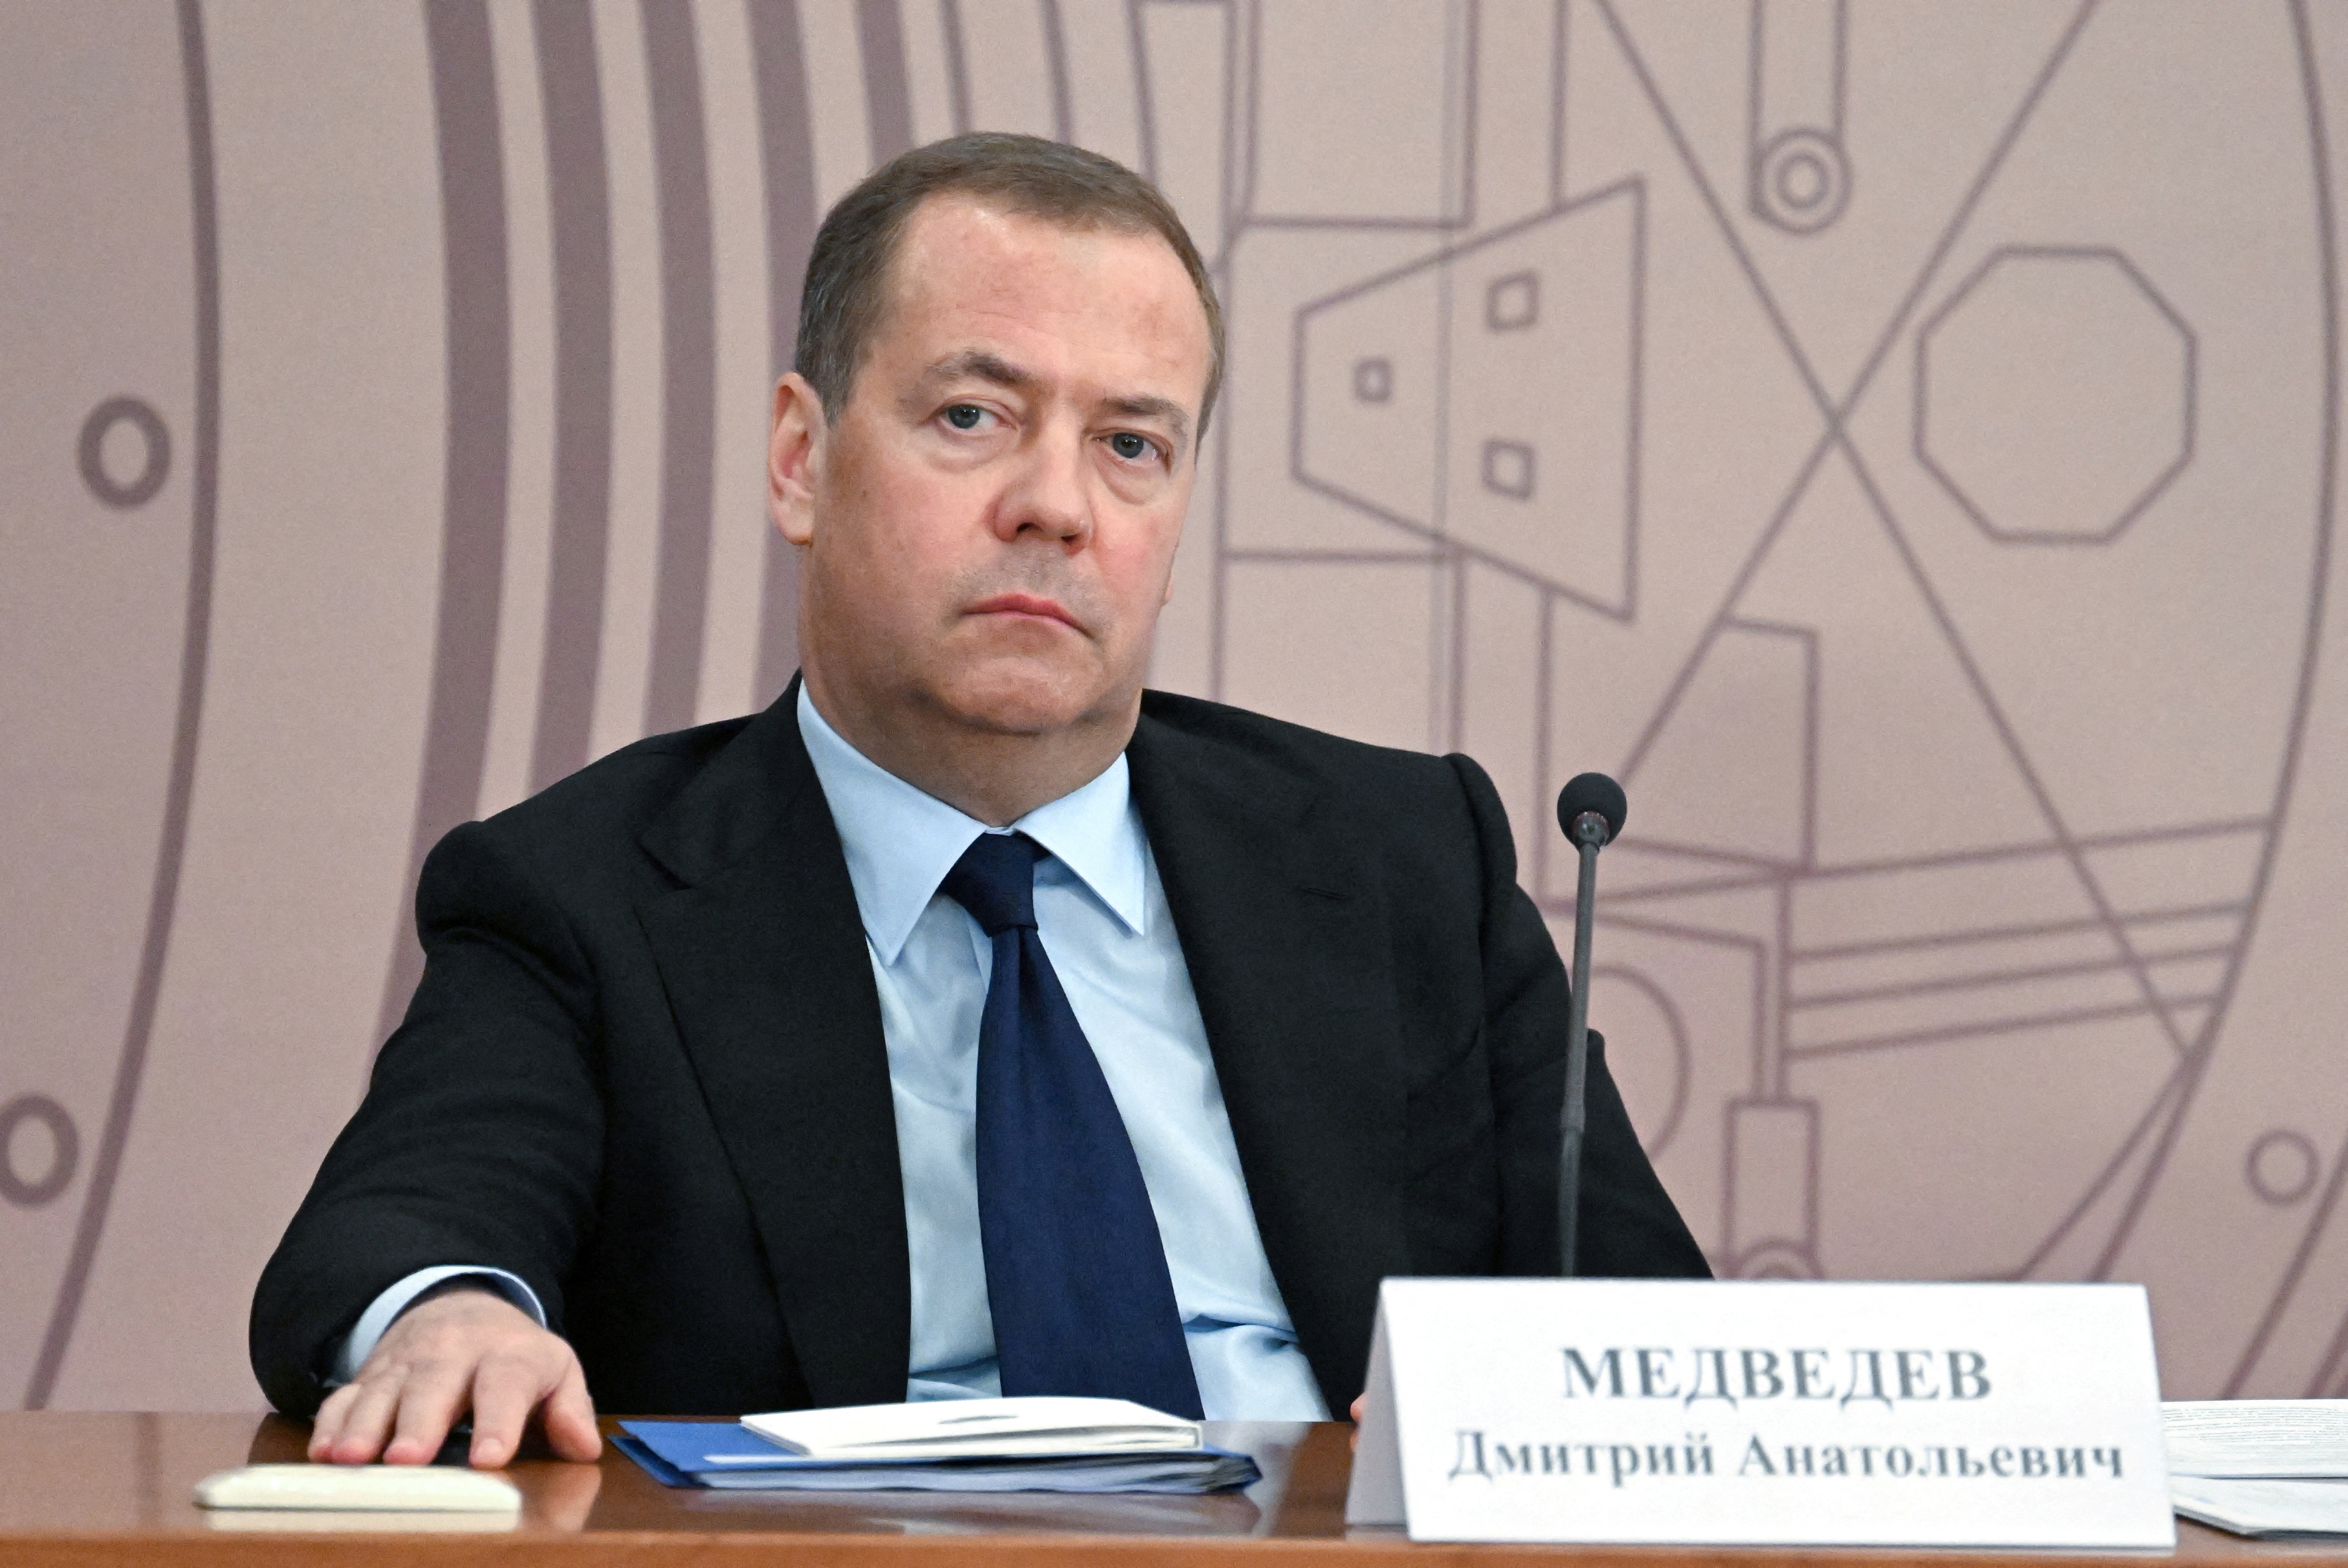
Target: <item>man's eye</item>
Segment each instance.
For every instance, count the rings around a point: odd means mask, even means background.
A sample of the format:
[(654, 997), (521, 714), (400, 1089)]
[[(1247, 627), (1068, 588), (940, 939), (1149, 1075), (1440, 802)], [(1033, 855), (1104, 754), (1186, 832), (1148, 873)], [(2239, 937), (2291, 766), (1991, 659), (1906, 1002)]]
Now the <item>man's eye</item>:
[(945, 410), (945, 416), (953, 428), (963, 430), (969, 430), (975, 428), (983, 415), (983, 410), (973, 405), (954, 405)]
[(1128, 461), (1138, 461), (1152, 450), (1151, 444), (1145, 438), (1130, 432), (1118, 432), (1109, 437), (1109, 446), (1117, 456)]

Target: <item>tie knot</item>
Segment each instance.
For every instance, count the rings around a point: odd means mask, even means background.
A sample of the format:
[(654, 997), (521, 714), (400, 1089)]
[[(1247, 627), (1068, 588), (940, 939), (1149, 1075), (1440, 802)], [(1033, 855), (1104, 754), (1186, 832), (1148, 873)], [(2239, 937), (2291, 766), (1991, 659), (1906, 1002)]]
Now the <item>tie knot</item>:
[(1033, 905), (1034, 867), (1045, 852), (1040, 845), (1023, 834), (985, 833), (974, 841), (942, 881), (942, 891), (964, 907), (990, 937), (1008, 929), (1036, 926)]

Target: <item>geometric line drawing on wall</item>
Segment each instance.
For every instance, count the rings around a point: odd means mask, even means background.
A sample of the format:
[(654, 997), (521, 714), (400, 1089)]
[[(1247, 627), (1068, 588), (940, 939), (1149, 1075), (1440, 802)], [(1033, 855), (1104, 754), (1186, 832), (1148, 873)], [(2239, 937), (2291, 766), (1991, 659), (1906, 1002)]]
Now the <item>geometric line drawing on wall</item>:
[(2188, 324), (2125, 254), (2109, 247), (2003, 246), (1992, 253), (1919, 329), (1916, 349), (1914, 455), (1990, 537), (2008, 542), (2091, 543), (2113, 541), (2164, 491), (2192, 459), (2197, 342)]
[(1643, 191), (1636, 181), (1619, 183), (1305, 303), (1295, 312), (1291, 473), (1298, 482), (1444, 548), (1447, 558), (1478, 562), (1614, 620), (1630, 620), (1637, 606), (1639, 346), (1644, 239)]
[[(1598, 21), (1578, 50), (1613, 42), (1648, 96), (1685, 175), (1816, 406), (1822, 427), (1807, 462), (1622, 770), (1657, 772), (1672, 744), (1735, 760), (1757, 813), (1642, 783), (1645, 828), (1618, 851), (1610, 917), (1757, 940), (1775, 964), (1751, 1096), (1716, 1126), (1748, 1125), (1731, 1146), (1716, 1261), (1736, 1269), (1830, 1273), (1818, 1159), (1857, 1112), (1855, 1073), (2062, 1039), (2106, 1067), (2109, 1103), (2083, 1123), (2075, 1183), (2031, 1210), (2036, 1237), (1963, 1269), (1994, 1274), (2108, 1270), (2190, 1100), (2245, 953), (2298, 749), (2321, 604), (2311, 604), (2273, 737), (2275, 794), (2236, 813), (2145, 817), (2114, 830), (2080, 826), (2034, 729), (1967, 633), (1963, 601), (1884, 478), (1894, 452), (1854, 428), (1868, 392), (1896, 397), (1907, 378), (1881, 375), (1901, 346), (1919, 345), (1918, 405), (1902, 415), (1902, 450), (1993, 539), (2117, 532), (2170, 490), (2193, 456), (2198, 335), (2137, 258), (2113, 246), (2004, 243), (1963, 253), (1959, 245), (2096, 9), (2074, 9), (1845, 392), (1826, 389), (1622, 24), (1629, 5), (1599, 3), (1571, 14)], [(1291, 475), (1297, 483), (1537, 590), (1543, 618), (1596, 614), (1641, 626), (1638, 606), (1457, 525), (1462, 480), (1488, 500), (1549, 512), (1549, 463), (1542, 445), (1455, 406), (1452, 359), (1466, 319), (1488, 333), (1551, 304), (1553, 272), (1533, 290), (1493, 290), (1464, 270), (1498, 234), (1533, 234), (1603, 196), (1636, 195), (1640, 250), (1667, 163), (1564, 201), (1466, 241), (1309, 298), (1295, 313)], [(1771, 560), (1844, 537), (1817, 514), (1838, 490), (1887, 563), (1873, 605), (1899, 603), (1918, 630), (1916, 666), (1946, 665), (1946, 707), (1979, 730), (1977, 776), (2003, 791), (1992, 840), (1896, 853), (1828, 851), (1849, 829), (1820, 774), (1853, 776), (1854, 762), (1830, 760), (1853, 733), (1851, 651), (1835, 624), (1851, 606), (1788, 606)], [(2080, 380), (2134, 401), (2111, 418), (2069, 420), (2031, 456), (2066, 460), (2087, 501), (1969, 492), (1956, 386), (1969, 311), (2037, 266), (2103, 292), (2105, 308), (2071, 311), (2085, 348), (2105, 354)], [(1770, 4), (1755, 5), (1750, 181), (1772, 140), (1799, 121), (1777, 110), (1776, 67), (1802, 55), (1778, 31), (1808, 25), (1821, 108), (1807, 119), (1839, 156), (1848, 21), (1843, 7)], [(1966, 875), (1983, 884), (1972, 907), (1865, 941), (1821, 922), (1814, 887), (1896, 904)], [(1848, 162), (1839, 162), (1776, 211), (1748, 185), (1746, 207), (1781, 234), (1849, 227)], [(1755, 926), (1698, 907), (1744, 890), (1771, 896), (1780, 913)], [(2225, 860), (2224, 887), (2203, 896), (2192, 882), (2209, 856)], [(1643, 531), (1631, 527), (1623, 556), (1658, 573)], [(2077, 1250), (2090, 1210), (2098, 1236), (2082, 1260)], [(1674, 728), (1673, 716), (1699, 707), (1708, 720)], [(2315, 517), (2314, 549), (2328, 538), (2328, 511)], [(1557, 917), (1571, 900), (1550, 893), (1542, 906)], [(1549, 696), (1528, 726), (1547, 729)]]
[[(2333, 227), (2338, 215), (2331, 183), (2323, 107), (2306, 0), (2291, 0), (2290, 13), (2300, 88), (2311, 134), (2322, 305), (2322, 345), (2323, 358), (2322, 450), (2318, 506), (2321, 519), (2315, 562), (2317, 594), (2311, 619), (2320, 623), (2323, 615), (2322, 591), (2333, 541), (2334, 489), (2339, 478), (2342, 353), (2340, 317), (2343, 298)], [(2295, 1243), (2244, 1345), (2220, 1387), (2225, 1397), (2240, 1396), (2253, 1377), (2274, 1376), (2263, 1362), (2288, 1317), (2334, 1323), (2330, 1340), (2309, 1376), (2302, 1363), (2283, 1365), (2285, 1375), (2296, 1373), (2307, 1392), (2340, 1396), (2348, 1387), (2348, 1314), (2321, 1294), (2304, 1293), (2309, 1270), (2333, 1235), (2327, 1233), (2348, 1170), (2348, 1152), (2334, 1154), (2324, 1192)], [(2302, 667), (2293, 707), (2294, 737), (2304, 730), (2313, 692), (2316, 665), (2312, 650)], [(2302, 762), (2303, 749), (2296, 743), (2285, 758), (2281, 799), (2288, 799)], [(2264, 897), (2276, 867), (2272, 845), (2260, 865), (2254, 900)], [(2239, 963), (2227, 973), (2226, 990), (2230, 995), (2241, 974)], [(2178, 1139), (2178, 1128), (2165, 1129), (2163, 1155)], [(2199, 1070), (2207, 1075), (2212, 1052), (2203, 1050)]]
[(1747, 132), (1747, 208), (1754, 215), (1793, 235), (1813, 234), (1830, 227), (1843, 215), (1852, 197), (1853, 177), (1845, 135), (1849, 0), (1751, 0)]
[[(646, 0), (616, 12), (633, 24), (599, 36), (588, 7), (543, 2), (504, 9), (534, 45), (531, 104), (543, 109), (543, 164), (535, 170), (550, 222), (552, 321), (552, 453), (535, 455), (552, 470), (551, 578), (528, 635), (544, 641), (540, 682), (521, 729), (533, 789), (590, 760), (588, 727), (601, 681), (623, 664), (646, 674), (646, 728), (685, 723), (705, 631), (697, 622), (715, 503), (707, 490), (713, 410), (695, 391), (709, 371), (708, 284), (710, 220), (699, 133), (697, 10), (685, 0)], [(434, 662), (417, 792), (402, 803), (416, 863), (443, 831), (483, 810), (483, 744), (508, 536), (507, 473), (512, 462), (509, 211), (499, 163), (499, 89), (483, 0), (426, 0), (423, 18), (446, 272), (439, 283), (448, 395), (439, 574), (432, 597)], [(178, 892), (205, 697), (219, 442), (219, 262), (201, 0), (179, 0), (163, 12), (178, 45), (189, 143), (178, 175), (194, 205), (195, 407), (166, 424), (144, 398), (101, 401), (62, 453), (94, 499), (116, 511), (188, 490), (195, 515), (169, 777), (151, 903), (110, 1097), (101, 1114), (74, 1105), (39, 1186), (67, 1184), (48, 1210), (79, 1209), (67, 1256), (41, 1284), (45, 1320), (25, 1383), (27, 1406), (48, 1404), (67, 1359), (130, 1135), (172, 931), (188, 918)], [(618, 646), (601, 632), (610, 559), (615, 318), (636, 306), (613, 288), (612, 158), (598, 65), (612, 47), (638, 54), (653, 111), (655, 232), (666, 243), (655, 299), (663, 312), (657, 539), (664, 583), (645, 640)], [(748, 0), (744, 8), (767, 204), (764, 261), (787, 310), (772, 319), (777, 373), (788, 366), (801, 270), (818, 217), (805, 165), (811, 139), (795, 0)], [(365, 1062), (399, 1019), (420, 967), (406, 895), (386, 923), (380, 1029), (357, 1047)], [(768, 543), (761, 673), (777, 690), (796, 666), (789, 551)], [(46, 1122), (20, 1119), (19, 1155), (33, 1176)], [(888, 89), (877, 74), (867, 83), (876, 125), (886, 123)]]
[[(679, 0), (644, 0), (633, 32), (600, 35), (590, 9), (540, 2), (530, 8), (544, 137), (555, 364), (551, 537), (535, 712), (529, 723), (531, 789), (543, 789), (591, 759), (591, 727), (600, 688), (624, 664), (644, 672), (644, 734), (690, 723), (706, 631), (702, 623), (716, 505), (712, 490), (715, 360), (710, 180), (693, 9)], [(415, 867), (444, 832), (479, 812), (499, 604), (510, 404), (516, 394), (506, 354), (510, 220), (498, 155), (499, 98), (479, 0), (436, 0), (428, 6), (447, 253), (449, 455), (434, 702), (411, 844)], [(661, 318), (656, 582), (644, 644), (611, 646), (605, 593), (612, 567), (617, 313), (612, 172), (599, 57), (615, 48), (642, 56), (655, 182), (658, 268), (654, 305)], [(815, 227), (804, 56), (795, 4), (760, 0), (747, 15), (757, 95), (774, 376), (789, 368), (800, 278)], [(788, 548), (765, 541), (758, 689), (778, 691), (797, 666), (794, 562)], [(422, 968), (408, 909), (396, 913), (376, 1044), (397, 1026)], [(885, 28), (866, 16), (869, 116), (882, 135), (905, 138), (901, 64), (890, 91)]]
[[(218, 211), (210, 87), (201, 0), (177, 0), (170, 14), (183, 98), (193, 369), (189, 553), (168, 773), (149, 896), (123, 1031), (69, 1249), (59, 1274), (25, 1391), (24, 1408), (43, 1409), (51, 1399), (78, 1318), (130, 1136), (170, 948), (189, 830), (211, 646), (219, 485), (221, 342)], [(72, 1118), (60, 1106), (50, 1126), (55, 1159), (41, 1188), (55, 1182), (60, 1196), (74, 1177), (80, 1140)], [(160, 490), (169, 459), (160, 417), (148, 434), (149, 465), (130, 491), (145, 490), (150, 476)], [(88, 456), (75, 455), (94, 491)]]
[[(2123, 991), (2135, 993), (2100, 1002), (2116, 1015), (2136, 1014), (2158, 1019), (2174, 1049), (2188, 1054), (2193, 1046), (2206, 1046), (2212, 1035), (2228, 982), (2240, 954), (2238, 932), (2219, 945), (2137, 953), (2130, 947), (2136, 926), (2106, 906), (2093, 914), (2094, 924), (2120, 947)], [(1945, 1022), (1937, 1027), (1912, 1026), (1906, 1031), (1911, 1043), (1921, 1045), (1931, 1039), (1955, 1039), (1987, 1030), (2042, 1026), (2058, 1018), (2094, 1019), (2098, 1007), (2076, 1003), (2069, 1007), (2048, 1005), (2026, 1024), (2010, 1018), (2002, 1023), (1994, 1014), (1970, 1021)], [(1788, 987), (1780, 1005), (1789, 1027), (1780, 1032), (1789, 1056), (1797, 1061), (1803, 1045), (1822, 1046), (1820, 1039), (1807, 1040), (1791, 1027), (1804, 1003)], [(1849, 411), (1849, 399), (1841, 407), (1828, 409), (1837, 427), (1829, 430), (1827, 440), (1844, 447), (1853, 468), (1863, 471), (1860, 454), (1849, 448), (1849, 437), (1840, 427)], [(2026, 964), (2006, 978), (2010, 987), (2044, 982), (2061, 990), (2063, 976), (2029, 975)], [(1760, 866), (1741, 876), (1733, 871), (1733, 862), (1722, 862), (1720, 883), (1773, 880)], [(2095, 903), (2103, 903), (2095, 881), (2082, 858), (2077, 867), (2076, 884)], [(2271, 850), (2271, 819), (2250, 822), (2260, 852)], [(1871, 1039), (1886, 1045), (1902, 1036), (1897, 1025), (1872, 1028)], [(1854, 997), (1825, 1002), (1819, 1012), (1864, 1005), (1867, 998)], [(2174, 1113), (2181, 1114), (2185, 1097), (2164, 1093), (2161, 1101)], [(1946, 1002), (1962, 995), (1961, 988), (1951, 985), (1932, 993)], [(2182, 337), (2183, 323), (2160, 301), (2160, 314), (2175, 323)], [(2295, 753), (2299, 738), (2296, 730), (2285, 738), (2285, 749)], [(1789, 926), (1781, 938), (1789, 952), (1797, 934)], [(2179, 986), (2171, 983), (2181, 974), (2202, 984)], [(1845, 1044), (1857, 1044), (1871, 1036), (1864, 1028)], [(2054, 823), (2058, 843), (2067, 837), (2057, 819)], [(2127, 508), (2130, 513), (2142, 511), (2141, 499)], [(2314, 627), (2310, 624), (2308, 647), (2312, 650)], [(1998, 727), (2010, 732), (2010, 726), (2001, 720)], [(1945, 622), (1945, 614), (1936, 611), (1936, 617)], [(1880, 509), (1879, 497), (1869, 497)], [(2077, 859), (2076, 847), (2066, 851)]]

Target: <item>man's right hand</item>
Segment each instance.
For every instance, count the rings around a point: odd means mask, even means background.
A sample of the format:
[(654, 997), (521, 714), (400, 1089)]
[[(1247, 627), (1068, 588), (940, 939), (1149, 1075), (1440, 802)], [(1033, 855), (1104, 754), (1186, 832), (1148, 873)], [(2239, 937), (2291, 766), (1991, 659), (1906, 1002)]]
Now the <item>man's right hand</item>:
[(384, 1334), (354, 1381), (330, 1394), (318, 1411), (308, 1449), (310, 1460), (346, 1464), (424, 1464), (434, 1459), (455, 1422), (469, 1410), (474, 1425), (468, 1461), (476, 1468), (499, 1468), (513, 1459), (528, 1420), (542, 1408), (545, 1435), (557, 1456), (569, 1460), (594, 1460), (602, 1445), (582, 1367), (571, 1346), (498, 1293), (462, 1284), (427, 1297), (401, 1315)]

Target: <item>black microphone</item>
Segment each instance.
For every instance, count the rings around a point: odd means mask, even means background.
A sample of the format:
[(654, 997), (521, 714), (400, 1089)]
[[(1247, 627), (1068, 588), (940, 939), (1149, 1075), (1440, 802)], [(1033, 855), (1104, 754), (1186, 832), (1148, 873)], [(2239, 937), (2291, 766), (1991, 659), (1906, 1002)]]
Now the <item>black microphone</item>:
[(1627, 814), (1627, 801), (1621, 785), (1604, 774), (1588, 771), (1570, 779), (1558, 797), (1557, 814), (1560, 828), (1578, 850), (1580, 859), (1565, 1086), (1562, 1102), (1559, 1205), (1561, 1274), (1569, 1277), (1576, 1274), (1581, 1168), (1586, 1122), (1587, 1011), (1598, 850), (1619, 835)]

